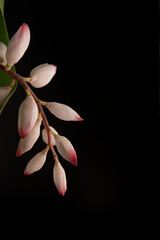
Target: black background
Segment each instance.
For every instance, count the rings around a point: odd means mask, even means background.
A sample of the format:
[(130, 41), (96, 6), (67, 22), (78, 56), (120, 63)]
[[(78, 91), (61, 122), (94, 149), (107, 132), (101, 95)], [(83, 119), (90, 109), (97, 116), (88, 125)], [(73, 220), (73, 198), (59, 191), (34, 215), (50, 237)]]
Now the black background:
[(98, 2), (94, 1), (90, 4), (82, 1), (75, 2), (61, 1), (46, 1), (42, 2), (36, 1), (17, 1), (17, 5), (11, 1), (6, 1), (5, 10), (6, 22), (10, 38), (24, 21), (29, 25), (31, 33), (31, 41), (29, 47), (24, 56), (16, 66), (17, 73), (27, 77), (32, 69), (42, 63), (51, 63), (56, 65), (58, 70), (50, 84), (43, 88), (33, 90), (39, 98), (46, 101), (55, 101), (67, 104), (77, 111), (85, 121), (81, 122), (62, 122), (46, 111), (49, 123), (62, 135), (66, 136), (72, 143), (77, 151), (78, 159), (78, 167), (74, 167), (60, 157), (61, 162), (66, 172), (68, 183), (68, 187), (65, 197), (61, 197), (58, 193), (53, 182), (52, 172), (54, 163), (52, 153), (48, 154), (46, 163), (40, 171), (30, 176), (24, 176), (23, 172), (27, 163), (35, 154), (43, 149), (45, 145), (40, 138), (31, 151), (16, 159), (15, 155), (19, 139), (17, 128), (17, 118), (19, 106), (25, 96), (23, 89), (19, 86), (4, 110), (0, 120), (1, 124), (1, 131), (0, 192), (0, 207), (8, 209), (19, 209), (23, 212), (28, 211), (50, 212), (56, 215), (66, 216), (71, 213), (74, 217), (81, 216), (88, 219), (114, 216), (127, 219), (135, 207), (136, 202), (140, 205), (140, 193), (134, 195), (138, 176), (135, 169), (139, 171), (141, 154), (137, 154), (137, 149), (143, 149), (143, 143), (142, 136), (144, 132), (143, 128), (145, 123), (141, 116), (145, 106), (148, 102), (141, 97), (144, 92), (152, 99), (148, 106), (148, 112), (144, 113), (149, 116), (149, 111), (154, 103), (152, 84), (150, 94), (146, 93), (142, 86), (145, 80), (143, 75), (142, 42), (141, 36), (145, 28), (144, 22), (137, 23), (136, 16), (141, 15), (141, 9), (133, 14), (133, 5), (127, 5), (125, 1)]

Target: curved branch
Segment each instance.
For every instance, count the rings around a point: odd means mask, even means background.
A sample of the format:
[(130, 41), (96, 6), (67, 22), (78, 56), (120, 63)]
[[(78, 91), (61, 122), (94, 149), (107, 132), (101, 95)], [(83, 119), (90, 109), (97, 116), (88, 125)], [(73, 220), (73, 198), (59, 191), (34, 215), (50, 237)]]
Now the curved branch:
[(25, 91), (29, 91), (30, 95), (31, 94), (35, 101), (37, 105), (38, 109), (41, 114), (43, 121), (44, 126), (47, 132), (48, 138), (48, 144), (53, 154), (55, 161), (58, 157), (52, 145), (51, 146), (50, 133), (51, 135), (49, 125), (45, 114), (43, 110), (43, 108), (41, 104), (41, 102), (34, 93), (28, 85), (20, 75), (15, 72), (11, 71), (13, 70), (8, 70), (8, 72), (4, 66), (0, 65), (0, 69), (2, 70), (14, 79), (18, 81), (19, 84), (23, 87)]

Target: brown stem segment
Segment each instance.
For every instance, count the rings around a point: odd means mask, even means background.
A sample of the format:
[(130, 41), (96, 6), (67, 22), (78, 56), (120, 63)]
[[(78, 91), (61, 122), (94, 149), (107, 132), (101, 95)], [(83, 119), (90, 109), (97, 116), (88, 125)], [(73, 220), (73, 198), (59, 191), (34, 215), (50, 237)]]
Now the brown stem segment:
[(23, 79), (20, 75), (15, 72), (11, 71), (13, 70), (9, 70), (7, 71), (5, 67), (1, 65), (0, 64), (0, 69), (2, 70), (14, 79), (18, 81), (18, 83), (24, 88), (25, 92), (26, 90), (30, 92), (30, 93), (34, 99), (38, 107), (39, 111), (39, 114), (40, 112), (43, 120), (43, 122), (44, 126), (47, 132), (48, 138), (48, 144), (52, 152), (55, 159), (59, 158), (58, 157), (52, 145), (51, 146), (50, 133), (51, 135), (49, 125), (45, 114), (43, 110), (43, 108), (41, 104), (41, 102), (34, 93), (28, 85)]

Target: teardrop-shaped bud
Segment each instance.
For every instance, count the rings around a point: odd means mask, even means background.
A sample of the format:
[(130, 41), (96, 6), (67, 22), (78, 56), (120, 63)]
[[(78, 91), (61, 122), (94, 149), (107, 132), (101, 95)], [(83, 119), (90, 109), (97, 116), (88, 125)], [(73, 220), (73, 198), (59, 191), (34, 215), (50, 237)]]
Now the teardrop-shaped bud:
[(0, 64), (4, 66), (6, 66), (7, 63), (6, 56), (7, 47), (6, 46), (3, 42), (0, 42)]
[(26, 50), (28, 47), (30, 40), (30, 31), (28, 25), (25, 23), (23, 23), (16, 33), (13, 36), (9, 42), (7, 49), (6, 55), (7, 61), (7, 63), (10, 67), (19, 61), (24, 54)]
[(35, 101), (31, 95), (30, 95), (25, 98), (25, 99), (21, 104), (19, 108), (18, 119), (18, 128), (19, 136), (22, 138), (26, 137), (28, 135), (35, 124), (38, 117), (38, 109), (37, 105)]
[(0, 106), (4, 103), (7, 98), (8, 97), (11, 90), (11, 87), (9, 86), (3, 86), (5, 87), (0, 87)]
[(25, 138), (21, 138), (17, 149), (16, 157), (18, 157), (24, 153), (30, 150), (38, 139), (40, 135), (40, 128), (42, 120), (40, 119), (38, 119), (35, 124), (31, 131)]
[(71, 143), (66, 137), (58, 135), (55, 135), (56, 145), (58, 151), (62, 157), (74, 165), (77, 166), (77, 157), (76, 152), (73, 147)]
[[(42, 138), (45, 143), (48, 144), (48, 135), (46, 129), (43, 129), (42, 132)], [(56, 144), (54, 136), (51, 132), (50, 135), (50, 142), (52, 146), (55, 146)], [(54, 128), (50, 126), (50, 130), (55, 134), (59, 134), (58, 133)]]
[(83, 119), (79, 116), (77, 112), (76, 112), (71, 108), (68, 106), (67, 105), (55, 102), (47, 102), (45, 106), (47, 107), (50, 112), (58, 118), (62, 120), (69, 121), (82, 121)]
[(55, 163), (53, 171), (53, 176), (54, 182), (58, 191), (60, 195), (64, 196), (67, 189), (67, 185), (66, 176), (65, 172), (59, 161), (55, 161)]
[(32, 86), (38, 88), (40, 88), (48, 84), (56, 73), (57, 67), (51, 64), (43, 64), (41, 65), (40, 65), (33, 69), (30, 73), (30, 81), (29, 81)]
[(29, 175), (39, 170), (43, 167), (44, 163), (45, 163), (48, 150), (46, 147), (45, 149), (34, 156), (28, 163), (24, 171), (24, 175)]

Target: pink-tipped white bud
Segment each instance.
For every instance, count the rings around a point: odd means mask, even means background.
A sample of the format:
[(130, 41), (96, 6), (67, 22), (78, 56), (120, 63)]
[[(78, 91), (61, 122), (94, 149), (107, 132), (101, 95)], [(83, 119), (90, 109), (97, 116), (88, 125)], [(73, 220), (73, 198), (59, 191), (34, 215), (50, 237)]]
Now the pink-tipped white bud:
[(17, 149), (16, 157), (18, 157), (24, 153), (30, 150), (38, 139), (40, 135), (40, 128), (42, 120), (40, 118), (40, 120), (38, 119), (35, 124), (31, 131), (25, 138), (21, 138)]
[(65, 172), (59, 161), (55, 161), (55, 163), (53, 171), (53, 176), (54, 182), (58, 191), (60, 195), (64, 196), (67, 189), (67, 185), (66, 176)]
[[(43, 129), (42, 132), (42, 138), (45, 143), (48, 144), (48, 135), (46, 129)], [(51, 132), (50, 135), (50, 142), (52, 146), (55, 146), (56, 144), (54, 136)], [(54, 128), (50, 126), (50, 130), (55, 134), (59, 134), (58, 133)]]
[(77, 112), (76, 112), (71, 108), (68, 106), (67, 105), (55, 102), (48, 102), (47, 101), (46, 106), (50, 112), (58, 118), (62, 120), (69, 121), (82, 121), (83, 119), (79, 116)]
[(26, 137), (28, 135), (35, 124), (38, 117), (38, 109), (37, 105), (35, 101), (31, 95), (30, 95), (25, 98), (25, 99), (21, 104), (19, 108), (18, 119), (18, 128), (19, 136), (22, 138)]
[(0, 42), (0, 64), (4, 66), (6, 66), (7, 63), (6, 56), (7, 47), (6, 46), (3, 42)]
[(29, 81), (32, 86), (38, 88), (40, 88), (48, 84), (56, 73), (57, 67), (51, 64), (43, 64), (41, 65), (40, 65), (33, 69), (30, 73), (30, 81)]
[(76, 152), (73, 147), (71, 143), (66, 137), (58, 135), (55, 135), (56, 145), (58, 151), (62, 157), (74, 165), (77, 166), (77, 157)]
[(26, 50), (28, 47), (30, 40), (30, 31), (28, 25), (25, 23), (23, 23), (16, 33), (13, 36), (9, 42), (7, 49), (6, 56), (7, 60), (7, 64), (10, 66), (11, 66), (18, 62), (24, 54)]
[(2, 105), (5, 101), (9, 95), (10, 91), (11, 91), (11, 87), (9, 86), (3, 86), (5, 87), (0, 87), (0, 106), (2, 106)]
[(29, 175), (39, 170), (43, 167), (44, 163), (45, 163), (48, 150), (49, 149), (44, 149), (44, 150), (35, 155), (28, 163), (24, 171), (24, 175)]

